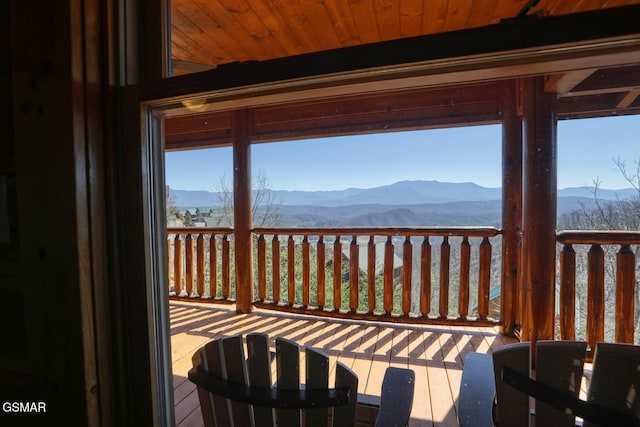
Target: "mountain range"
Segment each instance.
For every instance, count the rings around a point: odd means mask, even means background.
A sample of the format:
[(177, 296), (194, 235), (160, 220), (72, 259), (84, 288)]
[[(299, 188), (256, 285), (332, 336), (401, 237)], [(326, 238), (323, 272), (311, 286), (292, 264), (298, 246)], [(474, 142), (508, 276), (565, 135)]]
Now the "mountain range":
[[(342, 190), (320, 191), (302, 191), (270, 190), (280, 213), (282, 225), (313, 227), (348, 226), (446, 226), (475, 225), (500, 226), (502, 211), (501, 200), (502, 194), (501, 187), (491, 188), (471, 183), (454, 183), (422, 180), (418, 181), (401, 181), (393, 184), (371, 188), (349, 188)], [(220, 196), (217, 192), (180, 190), (170, 189), (170, 196), (178, 209), (215, 208), (220, 206)], [(588, 209), (594, 206), (594, 187), (572, 187), (558, 190), (558, 215), (584, 207)], [(637, 195), (637, 191), (631, 188), (618, 190), (598, 189), (598, 198), (602, 200), (624, 199)]]
[[(298, 206), (303, 205), (332, 207), (368, 204), (395, 205), (404, 205), (480, 201), (501, 200), (502, 192), (500, 187), (484, 187), (471, 182), (461, 183), (456, 183), (421, 180), (414, 181), (401, 181), (388, 185), (370, 188), (349, 188), (341, 190), (315, 191), (268, 190), (274, 193), (276, 204)], [(220, 198), (218, 192), (182, 190), (171, 189), (170, 194), (176, 206), (180, 208), (207, 207), (219, 206)], [(571, 197), (593, 199), (594, 187), (584, 187), (559, 188), (558, 193), (559, 198)], [(637, 193), (633, 188), (619, 190), (603, 189), (598, 189), (598, 197), (603, 200), (611, 200), (628, 198)]]

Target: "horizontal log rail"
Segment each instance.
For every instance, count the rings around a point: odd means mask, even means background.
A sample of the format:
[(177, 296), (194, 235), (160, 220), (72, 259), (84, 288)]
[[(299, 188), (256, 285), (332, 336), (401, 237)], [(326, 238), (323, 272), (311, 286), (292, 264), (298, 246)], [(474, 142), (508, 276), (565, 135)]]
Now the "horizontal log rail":
[(219, 302), (234, 302), (235, 291), (232, 287), (232, 257), (231, 238), (233, 234), (233, 228), (221, 227), (214, 228), (210, 227), (183, 227), (179, 228), (167, 228), (167, 243), (169, 286), (169, 295), (173, 298), (196, 298), (204, 300), (215, 300)]
[[(257, 241), (257, 305), (261, 307), (331, 316), (404, 322), (494, 324), (494, 320), (489, 318), (489, 292), (491, 284), (492, 244), (490, 240), (502, 232), (494, 227), (398, 227), (300, 228), (270, 227), (252, 229)], [(471, 272), (472, 251), (477, 259), (475, 271)], [(456, 271), (451, 271), (451, 264), (457, 265)], [(457, 258), (452, 260), (452, 246)], [(433, 253), (438, 257), (432, 264)], [(458, 290), (453, 293), (454, 282)], [(439, 277), (433, 278), (436, 269)]]
[[(636, 255), (632, 249), (632, 245), (640, 245), (640, 232), (634, 231), (561, 231), (557, 235), (557, 242), (562, 245), (560, 253), (560, 273), (559, 330), (561, 339), (576, 340), (576, 292), (578, 273), (575, 245), (584, 245), (589, 246), (587, 254), (586, 281), (587, 295), (584, 334), (590, 348), (594, 350), (596, 342), (605, 341), (605, 325), (607, 317), (611, 318), (615, 324), (613, 338), (615, 342), (634, 343), (636, 316), (635, 300), (637, 296), (636, 270), (638, 269)], [(617, 251), (615, 255), (615, 273), (607, 275), (604, 246)], [(606, 297), (608, 293), (613, 293), (614, 301), (608, 304)], [(608, 306), (615, 311), (611, 314), (605, 310)]]

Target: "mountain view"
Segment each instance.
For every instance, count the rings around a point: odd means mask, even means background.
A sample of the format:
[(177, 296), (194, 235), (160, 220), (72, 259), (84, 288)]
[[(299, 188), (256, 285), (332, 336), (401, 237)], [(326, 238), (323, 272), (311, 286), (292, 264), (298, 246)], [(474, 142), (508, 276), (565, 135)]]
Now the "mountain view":
[[(343, 190), (321, 191), (300, 191), (270, 190), (280, 215), (280, 225), (313, 227), (346, 226), (446, 226), (472, 225), (501, 226), (501, 189), (484, 187), (471, 183), (453, 183), (434, 181), (401, 181), (388, 185), (371, 188), (348, 188)], [(221, 196), (218, 192), (170, 189), (170, 197), (174, 205), (181, 211), (198, 209), (202, 211), (217, 210), (221, 207)], [(558, 190), (558, 215), (585, 207), (594, 207), (594, 187), (575, 187)], [(604, 200), (627, 199), (635, 193), (633, 189), (610, 190), (598, 189), (598, 198)]]

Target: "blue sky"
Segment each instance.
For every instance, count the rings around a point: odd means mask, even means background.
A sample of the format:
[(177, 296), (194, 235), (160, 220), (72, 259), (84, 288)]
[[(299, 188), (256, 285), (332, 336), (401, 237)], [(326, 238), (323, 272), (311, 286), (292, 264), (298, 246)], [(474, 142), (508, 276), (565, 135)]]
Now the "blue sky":
[[(499, 187), (501, 183), (501, 134), (499, 125), (408, 132), (319, 139), (252, 145), (252, 168), (254, 172), (263, 171), (271, 183), (271, 188), (278, 190), (330, 190), (351, 187), (366, 188), (389, 184), (402, 180), (434, 180), (452, 182), (474, 182), (485, 187)], [(558, 129), (558, 188), (592, 185), (594, 179), (599, 179), (602, 188), (625, 188), (630, 187), (616, 170), (613, 159), (621, 158), (631, 167), (640, 157), (640, 115), (608, 118), (560, 121)], [(232, 148), (215, 149), (172, 152), (166, 154), (166, 184), (175, 189), (215, 191), (222, 176), (230, 181), (232, 177)]]

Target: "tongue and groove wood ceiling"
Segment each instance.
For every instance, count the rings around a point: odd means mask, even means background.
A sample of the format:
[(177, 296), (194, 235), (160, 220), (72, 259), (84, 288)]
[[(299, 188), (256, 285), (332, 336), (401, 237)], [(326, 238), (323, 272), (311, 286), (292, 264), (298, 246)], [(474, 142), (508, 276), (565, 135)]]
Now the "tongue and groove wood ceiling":
[[(640, 3), (640, 0), (531, 0), (171, 0), (171, 44), (174, 74), (204, 70), (232, 62), (258, 61), (391, 40), (492, 25), (521, 14), (555, 16)], [(532, 3), (538, 3), (533, 8), (526, 7)]]
[[(171, 54), (173, 75), (186, 74), (214, 69), (221, 65), (240, 62), (263, 61), (342, 48), (499, 24), (503, 20), (526, 16), (557, 16), (640, 4), (640, 0), (352, 0), (171, 0)], [(576, 72), (548, 76), (548, 89), (560, 93), (559, 111), (561, 118), (590, 117), (625, 114), (640, 114), (640, 64), (618, 68), (580, 70)]]

